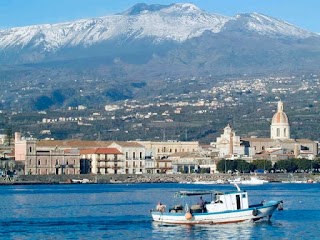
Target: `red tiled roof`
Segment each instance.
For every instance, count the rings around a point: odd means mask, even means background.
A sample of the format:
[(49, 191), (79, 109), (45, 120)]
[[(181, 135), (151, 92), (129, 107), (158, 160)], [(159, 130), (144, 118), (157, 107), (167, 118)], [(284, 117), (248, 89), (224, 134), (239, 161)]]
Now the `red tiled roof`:
[(90, 149), (82, 149), (80, 150), (80, 154), (122, 154), (118, 149), (114, 148), (92, 148)]
[(111, 141), (91, 141), (73, 140), (41, 140), (37, 142), (37, 147), (50, 147), (69, 148), (91, 148), (89, 147), (95, 148), (102, 147), (106, 147), (112, 143)]

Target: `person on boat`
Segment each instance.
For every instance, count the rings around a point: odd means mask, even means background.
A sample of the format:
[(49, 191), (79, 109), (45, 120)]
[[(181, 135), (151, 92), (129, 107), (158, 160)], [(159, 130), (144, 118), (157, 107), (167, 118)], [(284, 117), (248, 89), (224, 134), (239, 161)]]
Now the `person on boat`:
[(205, 213), (205, 203), (202, 198), (202, 197), (201, 195), (198, 203), (198, 204), (200, 207), (203, 213), (204, 211)]
[(160, 202), (159, 201), (156, 207), (156, 210), (160, 212), (165, 212), (166, 208), (166, 205), (164, 205)]

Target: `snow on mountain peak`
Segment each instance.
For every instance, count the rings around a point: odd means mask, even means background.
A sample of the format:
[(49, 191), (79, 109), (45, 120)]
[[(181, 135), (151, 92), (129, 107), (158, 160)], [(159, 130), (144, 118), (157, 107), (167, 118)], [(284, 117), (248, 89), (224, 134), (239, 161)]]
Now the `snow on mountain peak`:
[(167, 5), (153, 4), (149, 5), (144, 3), (138, 3), (121, 14), (124, 15), (137, 15), (143, 13), (149, 12), (153, 12), (158, 11), (164, 8), (165, 8), (169, 7)]
[(262, 14), (256, 13), (251, 13), (249, 14), (239, 14), (235, 16), (234, 20), (238, 21), (237, 22), (238, 26), (247, 28), (248, 30), (257, 32), (262, 35), (280, 35), (296, 37), (303, 38), (314, 36), (314, 34), (305, 30), (304, 30), (284, 21), (273, 18)]
[(150, 5), (143, 3), (138, 3), (121, 14), (124, 15), (136, 15), (159, 11), (163, 10), (164, 12), (187, 13), (197, 13), (202, 11), (196, 6), (192, 4), (188, 3), (177, 3), (169, 5), (151, 4)]
[(194, 4), (188, 3), (174, 3), (176, 4), (169, 5), (168, 10), (175, 11), (179, 11), (187, 13), (197, 13), (201, 12), (201, 9), (200, 9), (196, 6)]
[(123, 13), (104, 17), (88, 19), (84, 19), (73, 22), (40, 25), (0, 30), (0, 49), (13, 48), (21, 48), (30, 47), (45, 52), (53, 52), (65, 47), (83, 46), (85, 47), (105, 41), (115, 39), (122, 42), (145, 38), (153, 39), (153, 43), (159, 43), (167, 40), (171, 41), (182, 42), (188, 39), (200, 36), (204, 31), (210, 31), (214, 33), (218, 33), (222, 30), (230, 29), (235, 31), (245, 29), (256, 32), (263, 35), (270, 35), (272, 36), (283, 35), (303, 38), (316, 35), (307, 31), (298, 28), (288, 23), (257, 13), (236, 15), (235, 17), (229, 17), (208, 13), (189, 3), (177, 3), (169, 5), (161, 5), (157, 4), (149, 5), (142, 3), (135, 5)]

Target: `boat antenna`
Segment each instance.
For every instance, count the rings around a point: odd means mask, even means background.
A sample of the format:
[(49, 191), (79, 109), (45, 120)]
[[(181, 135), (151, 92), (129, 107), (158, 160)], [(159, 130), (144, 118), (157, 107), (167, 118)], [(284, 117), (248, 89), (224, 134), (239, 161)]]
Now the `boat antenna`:
[(235, 187), (236, 187), (238, 192), (242, 191), (241, 190), (236, 182), (235, 184), (234, 182)]

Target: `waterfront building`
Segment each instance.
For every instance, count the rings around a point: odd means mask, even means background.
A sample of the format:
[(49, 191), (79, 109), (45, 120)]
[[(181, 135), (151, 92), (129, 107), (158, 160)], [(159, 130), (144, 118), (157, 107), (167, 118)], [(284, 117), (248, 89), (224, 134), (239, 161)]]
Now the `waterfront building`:
[(15, 133), (15, 160), (24, 163), (25, 174), (47, 175), (52, 174), (71, 174), (90, 173), (91, 166), (88, 167), (88, 161), (81, 159), (80, 153), (80, 149), (102, 147), (106, 147), (112, 142), (94, 141), (64, 140), (40, 140), (29, 138), (23, 138), (20, 133)]
[(84, 162), (84, 160), (88, 160), (90, 163), (90, 173), (97, 174), (120, 174), (124, 173), (124, 162), (123, 153), (122, 153), (116, 148), (91, 148), (87, 149), (81, 149), (80, 152), (81, 158)]
[[(200, 149), (199, 142), (197, 141), (188, 142), (184, 141), (176, 141), (171, 140), (167, 141), (159, 141), (155, 142), (151, 141), (139, 141), (137, 142), (145, 147), (146, 155), (146, 163), (148, 163), (148, 168), (145, 170), (149, 173), (172, 173), (172, 162), (168, 157), (174, 154), (179, 153), (187, 153), (198, 152)], [(153, 160), (153, 164), (152, 163)], [(152, 166), (153, 165), (153, 169)]]
[(107, 147), (119, 149), (118, 150), (122, 153), (123, 153), (124, 163), (123, 172), (121, 173), (130, 174), (139, 174), (146, 173), (145, 164), (145, 147), (139, 143), (137, 142), (133, 142), (115, 141), (117, 142), (113, 142)]
[(172, 173), (176, 173), (180, 172), (185, 173), (199, 173), (201, 172), (212, 173), (216, 172), (216, 164), (214, 160), (209, 156), (204, 155), (199, 152), (193, 152), (189, 153), (183, 152), (185, 153), (176, 153), (168, 157), (168, 160), (171, 160), (172, 164)]
[(37, 150), (36, 148), (32, 148), (31, 152), (27, 152), (25, 163), (25, 170), (26, 174), (33, 175), (66, 174), (80, 174), (80, 155), (78, 149), (61, 149), (57, 148), (52, 150)]

